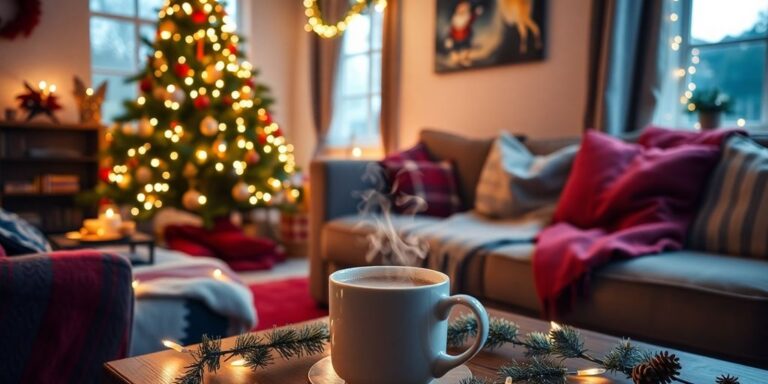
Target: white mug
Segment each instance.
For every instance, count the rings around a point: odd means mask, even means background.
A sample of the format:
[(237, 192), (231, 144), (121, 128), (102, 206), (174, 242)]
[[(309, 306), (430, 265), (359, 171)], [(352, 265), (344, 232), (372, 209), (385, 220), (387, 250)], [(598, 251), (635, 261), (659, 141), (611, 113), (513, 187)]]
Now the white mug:
[[(449, 277), (444, 274), (430, 269), (395, 266), (368, 266), (337, 271), (330, 276), (329, 319), (331, 335), (331, 355), (334, 372), (349, 384), (426, 384), (471, 359), (484, 345), (488, 336), (489, 323), (487, 313), (479, 301), (468, 295), (450, 295)], [(459, 355), (447, 355), (447, 321), (451, 308), (458, 304), (466, 306), (473, 311), (478, 320), (478, 336), (471, 347)], [(424, 284), (415, 286), (388, 286), (366, 283), (365, 279), (390, 277), (407, 276)]]

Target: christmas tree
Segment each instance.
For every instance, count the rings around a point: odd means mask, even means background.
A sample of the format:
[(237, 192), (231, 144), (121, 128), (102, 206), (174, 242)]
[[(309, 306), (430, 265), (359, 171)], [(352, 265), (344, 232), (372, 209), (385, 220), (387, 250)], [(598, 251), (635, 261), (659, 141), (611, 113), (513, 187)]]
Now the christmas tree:
[(214, 218), (229, 215), (232, 211), (268, 206), (289, 206), (301, 198), (301, 190), (293, 178), (296, 167), (291, 145), (287, 143), (278, 125), (272, 120), (269, 109), (273, 101), (266, 86), (254, 81), (256, 73), (248, 62), (244, 61), (238, 45), (242, 40), (236, 33), (223, 6), (215, 0), (166, 0), (159, 14), (156, 41), (148, 43), (155, 52), (148, 58), (146, 67), (133, 80), (139, 83), (140, 94), (137, 99), (125, 101), (126, 112), (106, 134), (107, 150), (102, 159), (101, 182), (97, 188), (97, 194), (129, 208), (130, 214), (139, 219), (149, 218), (161, 207), (173, 206), (197, 213), (209, 223)]

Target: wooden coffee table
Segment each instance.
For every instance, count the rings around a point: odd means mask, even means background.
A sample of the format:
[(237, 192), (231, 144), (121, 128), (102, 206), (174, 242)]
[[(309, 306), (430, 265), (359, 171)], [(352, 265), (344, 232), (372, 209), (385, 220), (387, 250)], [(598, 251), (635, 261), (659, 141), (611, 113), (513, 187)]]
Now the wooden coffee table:
[[(170, 384), (184, 372), (184, 367), (192, 361), (188, 354), (168, 350), (155, 353), (109, 362), (105, 366), (108, 383), (157, 384), (156, 383)], [(274, 364), (263, 370), (253, 372), (245, 367), (234, 367), (222, 362), (222, 369), (215, 375), (207, 374), (204, 383), (308, 384), (307, 373), (313, 364), (330, 353), (328, 347), (323, 354), (292, 360), (275, 359)], [(742, 383), (755, 383), (768, 382), (768, 371), (665, 348), (680, 358), (683, 368), (680, 376), (693, 383), (713, 383), (718, 375), (726, 373), (740, 377)], [(490, 378), (494, 378), (498, 367), (513, 359), (523, 359), (523, 348), (516, 348), (510, 345), (506, 345), (494, 351), (483, 351), (467, 364), (476, 376)], [(532, 331), (548, 331), (550, 325), (546, 322), (496, 310), (489, 310), (489, 315), (508, 319), (517, 323), (523, 334)], [(596, 355), (601, 356), (616, 344), (617, 338), (590, 331), (582, 331), (586, 347)], [(632, 383), (623, 375), (606, 375), (602, 376), (574, 378), (569, 382), (578, 383)], [(570, 369), (581, 369), (595, 366), (579, 360), (570, 360), (566, 363)], [(222, 347), (227, 348), (234, 344), (234, 336), (223, 340)], [(652, 349), (663, 349), (649, 344), (635, 343), (642, 347)]]

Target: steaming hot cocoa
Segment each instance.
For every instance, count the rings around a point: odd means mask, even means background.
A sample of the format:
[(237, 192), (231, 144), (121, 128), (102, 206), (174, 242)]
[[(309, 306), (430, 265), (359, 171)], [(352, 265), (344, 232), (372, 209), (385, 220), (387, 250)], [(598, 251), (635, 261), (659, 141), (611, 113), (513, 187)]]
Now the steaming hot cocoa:
[(406, 288), (430, 285), (436, 284), (434, 282), (416, 277), (410, 276), (386, 275), (374, 276), (366, 276), (357, 278), (347, 281), (347, 283), (363, 287), (380, 288)]

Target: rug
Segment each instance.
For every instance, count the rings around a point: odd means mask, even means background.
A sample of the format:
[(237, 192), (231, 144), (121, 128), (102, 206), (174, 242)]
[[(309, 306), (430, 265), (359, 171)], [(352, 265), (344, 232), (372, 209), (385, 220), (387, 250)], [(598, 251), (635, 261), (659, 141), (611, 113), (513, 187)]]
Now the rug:
[(319, 307), (310, 295), (308, 277), (298, 277), (249, 285), (250, 290), (253, 294), (258, 319), (258, 323), (254, 331), (272, 328), (322, 317), (328, 315), (327, 310)]

